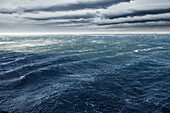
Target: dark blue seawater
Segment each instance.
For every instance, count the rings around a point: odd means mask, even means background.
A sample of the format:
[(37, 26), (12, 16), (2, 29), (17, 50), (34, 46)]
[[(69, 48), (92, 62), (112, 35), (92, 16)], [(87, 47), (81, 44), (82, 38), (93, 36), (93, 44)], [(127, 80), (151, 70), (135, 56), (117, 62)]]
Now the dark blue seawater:
[(140, 34), (133, 35), (127, 34), (122, 35), (117, 35), (14, 35), (0, 35), (0, 110), (7, 111), (13, 113), (84, 113), (82, 112), (91, 113), (170, 113), (170, 35), (164, 34), (152, 34), (148, 35)]

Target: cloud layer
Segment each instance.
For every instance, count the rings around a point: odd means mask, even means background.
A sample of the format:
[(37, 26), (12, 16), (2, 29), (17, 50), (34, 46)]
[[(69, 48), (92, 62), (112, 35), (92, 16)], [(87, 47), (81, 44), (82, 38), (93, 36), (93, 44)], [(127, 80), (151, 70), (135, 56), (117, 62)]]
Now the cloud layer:
[(67, 1), (59, 0), (50, 0), (46, 1), (38, 0), (2, 0), (0, 3), (0, 32), (80, 32), (78, 31), (85, 32), (122, 32), (127, 32), (136, 31), (141, 32), (145, 31), (152, 32), (165, 32), (170, 31), (170, 0), (149, 0), (151, 1), (145, 0), (71, 0)]

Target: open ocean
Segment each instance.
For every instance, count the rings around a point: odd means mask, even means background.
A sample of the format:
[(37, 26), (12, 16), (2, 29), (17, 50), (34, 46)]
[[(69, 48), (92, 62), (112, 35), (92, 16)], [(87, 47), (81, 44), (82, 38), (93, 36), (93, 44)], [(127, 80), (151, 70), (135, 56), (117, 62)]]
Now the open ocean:
[(11, 113), (170, 113), (170, 35), (166, 34), (113, 34), (101, 35), (97, 34), (89, 35), (82, 35), (0, 35), (0, 110), (7, 111)]

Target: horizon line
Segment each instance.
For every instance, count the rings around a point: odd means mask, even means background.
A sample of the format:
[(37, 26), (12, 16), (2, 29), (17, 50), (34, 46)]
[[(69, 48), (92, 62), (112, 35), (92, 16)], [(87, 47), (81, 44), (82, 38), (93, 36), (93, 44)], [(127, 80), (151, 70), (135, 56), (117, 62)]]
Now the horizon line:
[(19, 32), (21, 33), (17, 32), (16, 33), (12, 32), (4, 33), (0, 32), (0, 35), (51, 35), (49, 34), (53, 35), (52, 34), (56, 35), (54, 34), (58, 35), (56, 34), (61, 35), (59, 34), (63, 35), (66, 34), (67, 35), (71, 35), (71, 34), (75, 35), (78, 34), (76, 35), (83, 34), (170, 34), (170, 32), (43, 32), (45, 33), (41, 32)]

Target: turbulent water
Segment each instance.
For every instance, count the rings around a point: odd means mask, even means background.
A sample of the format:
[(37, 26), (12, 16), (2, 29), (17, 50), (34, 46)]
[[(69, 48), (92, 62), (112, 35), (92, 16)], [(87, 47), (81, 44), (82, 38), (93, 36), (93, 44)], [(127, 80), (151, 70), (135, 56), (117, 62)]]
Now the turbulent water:
[(170, 113), (170, 35), (164, 34), (153, 34), (147, 35), (135, 34), (113, 35), (108, 35), (12, 35), (0, 35), (0, 110), (7, 111), (13, 113), (74, 113), (78, 112), (99, 113), (158, 113)]

